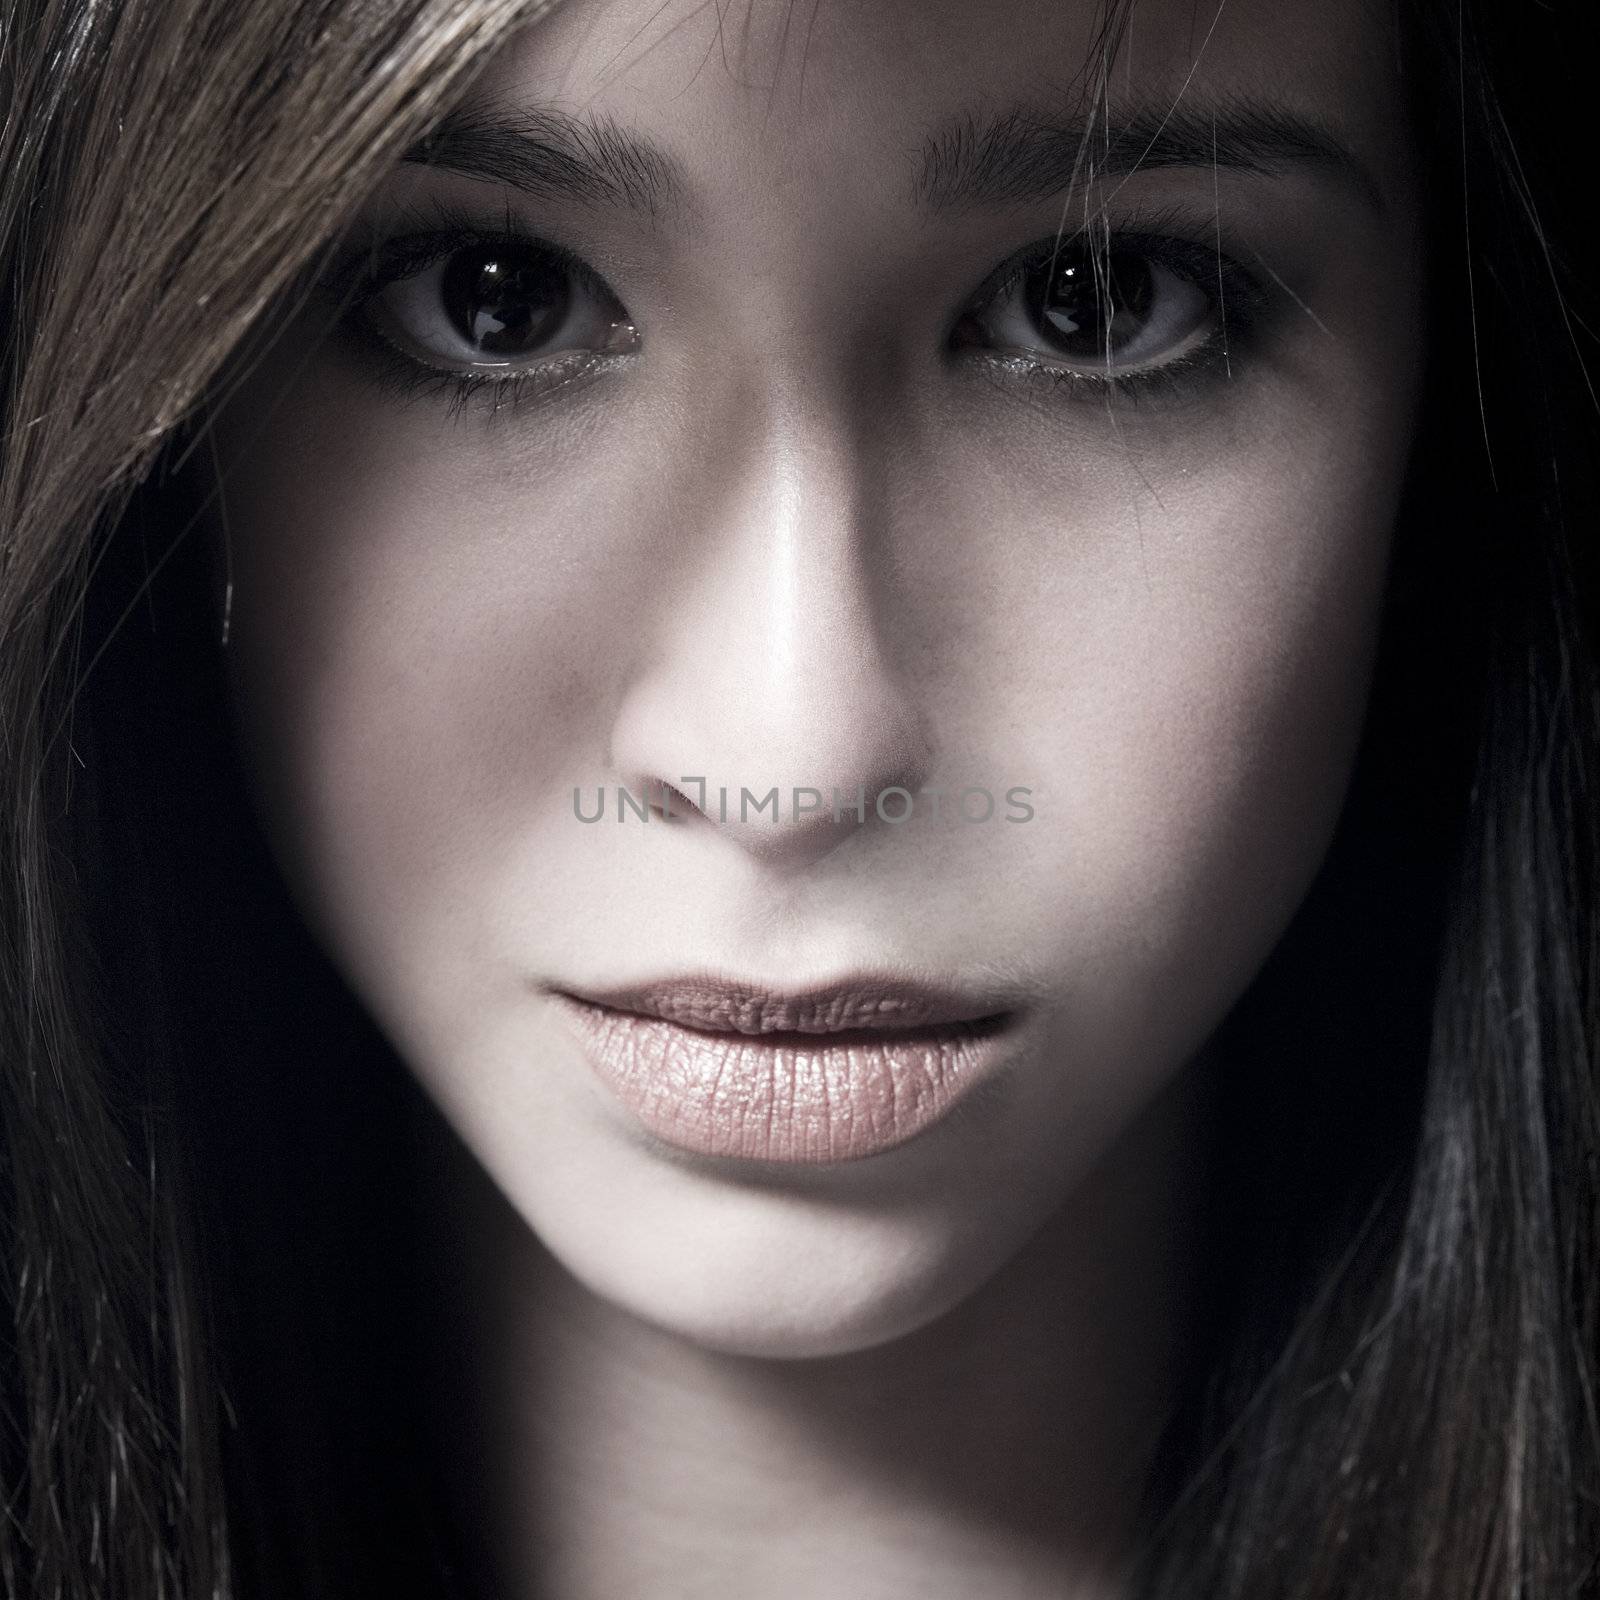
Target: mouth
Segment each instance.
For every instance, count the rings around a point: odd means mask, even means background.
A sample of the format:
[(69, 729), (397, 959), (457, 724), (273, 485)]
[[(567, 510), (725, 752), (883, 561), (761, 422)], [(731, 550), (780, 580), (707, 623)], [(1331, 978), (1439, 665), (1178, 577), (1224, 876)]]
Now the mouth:
[(590, 1065), (610, 1091), (651, 1133), (684, 1151), (737, 1159), (811, 1164), (864, 1159), (909, 1142), (942, 1121), (977, 1085), (992, 1076), (1008, 1046), (1018, 1012), (1002, 997), (913, 982), (888, 974), (864, 974), (795, 991), (699, 974), (601, 991), (552, 987), (548, 992), (573, 1026)]

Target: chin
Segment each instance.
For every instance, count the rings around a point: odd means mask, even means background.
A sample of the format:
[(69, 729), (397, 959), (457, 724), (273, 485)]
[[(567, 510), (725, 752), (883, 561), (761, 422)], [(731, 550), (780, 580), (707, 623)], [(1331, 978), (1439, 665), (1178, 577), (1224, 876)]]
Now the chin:
[(527, 1219), (549, 1255), (592, 1295), (654, 1328), (708, 1351), (769, 1359), (799, 1359), (849, 1355), (905, 1337), (935, 1321), (972, 1294), (1028, 1239), (1031, 1217), (983, 1215), (944, 1198), (938, 1206), (873, 1208), (763, 1187), (711, 1191), (690, 1179), (681, 1194), (620, 1215), (590, 1207), (577, 1216), (568, 1206)]

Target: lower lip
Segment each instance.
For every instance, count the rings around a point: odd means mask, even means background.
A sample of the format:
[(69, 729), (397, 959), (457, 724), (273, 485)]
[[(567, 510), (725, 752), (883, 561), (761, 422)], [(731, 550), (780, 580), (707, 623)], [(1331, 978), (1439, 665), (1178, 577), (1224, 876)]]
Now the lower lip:
[(902, 1032), (742, 1034), (705, 1032), (648, 1016), (601, 1007), (558, 993), (555, 1001), (571, 1019), (596, 1074), (651, 1133), (675, 1147), (698, 1154), (796, 1164), (848, 1161), (877, 1154), (916, 1138), (944, 1118), (988, 1074), (1002, 1047), (1003, 1018)]

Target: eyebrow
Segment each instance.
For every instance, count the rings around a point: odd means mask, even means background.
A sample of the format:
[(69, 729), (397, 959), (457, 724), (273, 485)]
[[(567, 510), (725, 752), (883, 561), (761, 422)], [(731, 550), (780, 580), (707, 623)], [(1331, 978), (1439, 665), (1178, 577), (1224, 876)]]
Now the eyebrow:
[(611, 118), (583, 118), (546, 108), (510, 109), (497, 105), (455, 109), (403, 155), (403, 162), (439, 168), (517, 189), (537, 199), (566, 199), (592, 208), (611, 207), (655, 214), (682, 199), (689, 188), (679, 161), (651, 141), (621, 129)]
[[(1211, 106), (1196, 103), (1138, 108), (1109, 121), (1020, 104), (995, 112), (962, 111), (937, 123), (912, 150), (911, 203), (934, 214), (1021, 205), (1056, 198), (1081, 183), (1163, 168), (1227, 169), (1272, 177), (1295, 167), (1319, 170), (1350, 188), (1380, 217), (1385, 211), (1384, 193), (1370, 171), (1332, 128), (1268, 99), (1235, 97)], [(538, 199), (639, 211), (654, 216), (687, 200), (692, 186), (679, 159), (649, 139), (621, 128), (610, 117), (585, 118), (547, 108), (517, 108), (490, 104), (454, 109), (401, 159), (508, 186)]]
[(1382, 189), (1371, 172), (1332, 128), (1267, 98), (1232, 97), (1213, 105), (1195, 103), (1135, 108), (1124, 115), (1092, 120), (1075, 112), (1058, 116), (1026, 104), (982, 116), (968, 111), (940, 122), (925, 138), (916, 156), (915, 201), (936, 213), (1020, 204), (1052, 198), (1084, 182), (1164, 168), (1225, 169), (1272, 177), (1295, 167), (1319, 170), (1348, 186), (1380, 217), (1386, 210)]

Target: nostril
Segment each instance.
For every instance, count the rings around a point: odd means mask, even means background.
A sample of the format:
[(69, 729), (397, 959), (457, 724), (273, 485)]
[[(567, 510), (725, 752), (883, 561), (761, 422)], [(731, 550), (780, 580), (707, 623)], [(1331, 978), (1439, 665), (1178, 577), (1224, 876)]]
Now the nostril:
[(667, 820), (679, 819), (703, 814), (699, 806), (680, 789), (663, 779), (650, 778), (646, 784), (649, 807), (652, 811)]

